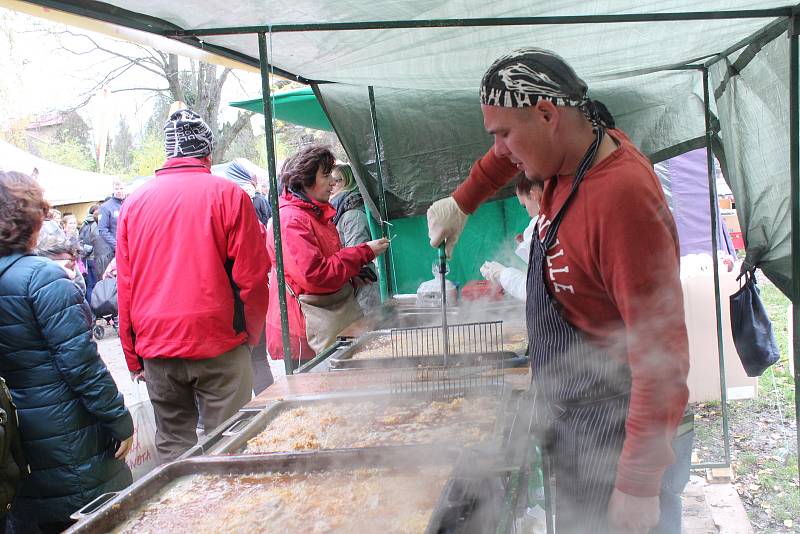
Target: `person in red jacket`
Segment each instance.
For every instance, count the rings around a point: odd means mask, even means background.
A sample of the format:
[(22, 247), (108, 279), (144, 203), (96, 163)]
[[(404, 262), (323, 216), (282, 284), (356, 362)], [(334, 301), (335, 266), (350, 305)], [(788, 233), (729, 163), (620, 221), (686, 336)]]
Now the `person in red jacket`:
[(195, 112), (185, 109), (173, 112), (165, 126), (167, 160), (154, 178), (128, 197), (121, 210), (117, 232), (117, 271), (120, 338), (128, 367), (135, 379), (145, 379), (154, 410), (157, 428), (156, 443), (161, 460), (173, 460), (196, 443), (197, 399), (206, 431), (215, 428), (251, 399), (253, 380), (248, 346), (256, 345), (263, 328), (268, 302), (267, 279), (268, 259), (263, 231), (248, 195), (235, 183), (210, 173), (213, 135), (206, 123)]
[[(329, 294), (338, 291), (346, 284), (362, 285), (370, 281), (359, 277), (360, 270), (388, 248), (388, 240), (380, 239), (342, 249), (338, 232), (333, 221), (336, 211), (329, 201), (335, 182), (331, 174), (336, 159), (327, 147), (312, 145), (303, 149), (285, 162), (281, 171), (282, 192), (279, 201), (279, 210), (285, 277), (287, 286), (287, 302), (292, 357), (302, 360), (312, 359), (315, 354), (306, 339), (305, 322), (298, 301), (292, 294), (298, 297), (304, 294)], [(266, 333), (269, 354), (274, 359), (284, 358), (279, 306), (275, 305), (268, 309)], [(270, 271), (270, 299), (277, 304), (278, 288), (276, 269)], [(275, 248), (273, 232), (270, 227), (267, 232), (267, 243), (271, 264), (275, 264)]]
[(432, 247), (445, 239), (451, 251), (468, 215), (520, 171), (545, 183), (539, 219), (530, 252), (526, 310), (534, 388), (552, 416), (546, 425), (545, 438), (557, 479), (556, 518), (558, 532), (645, 532), (660, 521), (659, 493), (662, 474), (674, 459), (670, 444), (687, 403), (688, 345), (679, 272), (678, 235), (659, 182), (649, 161), (622, 132), (613, 128), (613, 120), (605, 108), (587, 97), (587, 86), (561, 57), (543, 49), (529, 48), (499, 58), (483, 77), (480, 94), (485, 128), (494, 138), (494, 147), (474, 166), (469, 177), (450, 197), (433, 203), (427, 215)]

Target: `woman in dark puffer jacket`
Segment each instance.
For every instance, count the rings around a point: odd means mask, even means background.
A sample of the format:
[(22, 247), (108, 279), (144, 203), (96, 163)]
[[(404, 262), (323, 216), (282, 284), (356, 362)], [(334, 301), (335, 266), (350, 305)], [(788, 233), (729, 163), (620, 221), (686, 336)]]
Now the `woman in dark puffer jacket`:
[(92, 315), (80, 291), (60, 266), (48, 259), (30, 255), (48, 207), (39, 185), (25, 174), (0, 172), (0, 342), (0, 373), (6, 380), (17, 408), (22, 446), (32, 472), (22, 483), (9, 516), (9, 525), (13, 532), (58, 532), (69, 526), (69, 515), (102, 493), (122, 489), (131, 483), (131, 474), (124, 461), (133, 433), (132, 419), (112, 378), (99, 356), (90, 331)]

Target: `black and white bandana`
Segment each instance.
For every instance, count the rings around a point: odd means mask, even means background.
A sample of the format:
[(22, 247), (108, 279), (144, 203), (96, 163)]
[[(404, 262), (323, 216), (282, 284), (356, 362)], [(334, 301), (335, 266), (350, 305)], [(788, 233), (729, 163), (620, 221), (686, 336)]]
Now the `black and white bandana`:
[(187, 109), (175, 111), (170, 117), (164, 127), (166, 158), (187, 157), (201, 158), (210, 155), (213, 147), (213, 133), (204, 120), (194, 111)]
[(594, 127), (614, 128), (614, 120), (610, 113), (602, 103), (591, 100), (587, 95), (587, 85), (564, 59), (550, 51), (538, 48), (526, 48), (517, 50), (496, 60), (484, 75), (481, 83), (480, 96), (481, 104), (491, 106), (520, 108), (533, 106), (542, 99), (552, 102), (555, 106), (578, 107)]
[(545, 99), (559, 106), (577, 107), (586, 102), (587, 85), (561, 57), (552, 52), (537, 48), (527, 48), (518, 50), (497, 59), (491, 66), (484, 76), (481, 83), (481, 103), (485, 105), (505, 107), (526, 107), (535, 105), (539, 99)]

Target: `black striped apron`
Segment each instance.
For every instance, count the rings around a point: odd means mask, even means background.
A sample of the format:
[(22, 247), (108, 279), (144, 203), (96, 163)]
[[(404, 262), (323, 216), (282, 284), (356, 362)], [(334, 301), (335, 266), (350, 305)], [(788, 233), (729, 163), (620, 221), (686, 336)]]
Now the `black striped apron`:
[(532, 239), (527, 284), (526, 316), (534, 383), (537, 401), (544, 402), (549, 416), (544, 424), (542, 439), (549, 454), (556, 482), (556, 529), (559, 534), (578, 532), (604, 533), (609, 531), (606, 518), (608, 503), (615, 483), (617, 465), (625, 435), (625, 423), (630, 395), (630, 368), (612, 356), (609, 352), (591, 344), (582, 333), (563, 318), (545, 280), (547, 273), (547, 251), (557, 244), (557, 231), (582, 179), (595, 157), (604, 133), (600, 131), (579, 165), (570, 194), (553, 219), (543, 239)]

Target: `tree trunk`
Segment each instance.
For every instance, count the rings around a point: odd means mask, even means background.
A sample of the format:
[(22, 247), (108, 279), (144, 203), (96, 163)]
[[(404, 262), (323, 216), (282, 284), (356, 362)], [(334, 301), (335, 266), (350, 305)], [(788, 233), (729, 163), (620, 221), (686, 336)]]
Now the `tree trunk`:
[(226, 161), (227, 152), (232, 143), (243, 129), (249, 122), (254, 113), (251, 112), (240, 112), (236, 120), (224, 137), (220, 134), (220, 139), (215, 142), (216, 147), (212, 156), (213, 163), (220, 163)]
[(178, 56), (174, 54), (169, 54), (165, 66), (165, 75), (171, 95), (174, 101), (180, 101), (185, 102), (186, 98), (180, 80), (180, 73), (178, 65)]

